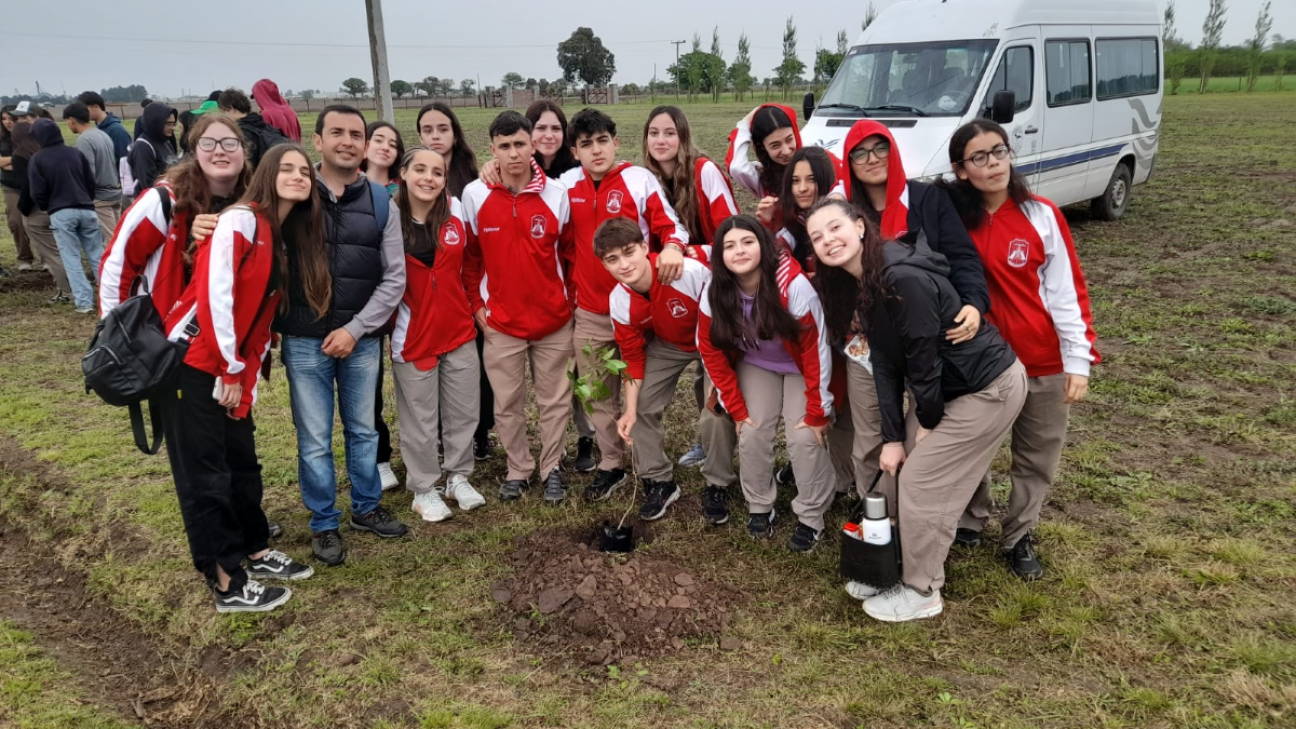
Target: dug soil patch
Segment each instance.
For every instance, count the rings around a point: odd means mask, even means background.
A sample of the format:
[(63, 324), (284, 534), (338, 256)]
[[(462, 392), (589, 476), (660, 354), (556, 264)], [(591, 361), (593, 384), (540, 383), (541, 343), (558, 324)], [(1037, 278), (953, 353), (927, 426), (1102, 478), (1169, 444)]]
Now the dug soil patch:
[(516, 538), (512, 562), (515, 574), (491, 587), (491, 596), (507, 610), (517, 642), (547, 654), (564, 654), (591, 664), (602, 665), (676, 652), (690, 645), (719, 643), (723, 649), (730, 640), (722, 639), (738, 607), (746, 600), (745, 596), (728, 587), (701, 578), (663, 558), (638, 552), (616, 556), (599, 552), (596, 535), (549, 528)]

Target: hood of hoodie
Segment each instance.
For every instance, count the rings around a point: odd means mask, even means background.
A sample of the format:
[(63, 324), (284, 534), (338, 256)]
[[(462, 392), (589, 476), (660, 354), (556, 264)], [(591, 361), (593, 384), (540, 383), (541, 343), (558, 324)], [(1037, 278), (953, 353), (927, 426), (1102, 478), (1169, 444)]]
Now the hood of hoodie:
[(108, 111), (105, 115), (104, 119), (97, 123), (97, 127), (102, 130), (106, 129), (114, 125), (123, 126), (120, 118)]
[(32, 127), (32, 135), (40, 144), (43, 149), (59, 146), (64, 146), (65, 143), (61, 131), (56, 123), (47, 119), (38, 119)]
[(862, 142), (870, 136), (879, 136), (886, 140), (891, 149), (887, 162), (886, 205), (882, 218), (882, 236), (887, 240), (901, 237), (907, 232), (908, 202), (908, 186), (900, 151), (889, 128), (877, 121), (866, 119), (855, 123), (847, 134), (840, 161), (839, 179), (846, 181), (845, 188), (847, 199), (852, 199), (854, 181), (850, 158), (851, 152)]
[(159, 102), (154, 102), (144, 109), (143, 114), (139, 121), (143, 128), (143, 134), (155, 142), (165, 142), (168, 138), (163, 129), (166, 121), (169, 117), (176, 114), (176, 109)]
[(282, 96), (276, 83), (268, 79), (263, 79), (258, 81), (253, 85), (252, 94), (258, 105), (262, 107), (271, 106), (287, 106), (287, 102)]
[(884, 244), (882, 252), (884, 269), (902, 266), (909, 266), (948, 277), (950, 268), (947, 257), (930, 249), (925, 232), (919, 231), (916, 241), (912, 244), (891, 241)]
[[(759, 115), (761, 110), (769, 108), (775, 108), (784, 112), (791, 121), (795, 141), (797, 150), (803, 146), (802, 142), (797, 113), (790, 107), (781, 104), (769, 103), (759, 105), (757, 112), (753, 117)], [(733, 143), (737, 135), (737, 129), (730, 132), (729, 139), (730, 145), (725, 161), (725, 168), (726, 170), (732, 165)], [(755, 141), (753, 137), (753, 145)]]

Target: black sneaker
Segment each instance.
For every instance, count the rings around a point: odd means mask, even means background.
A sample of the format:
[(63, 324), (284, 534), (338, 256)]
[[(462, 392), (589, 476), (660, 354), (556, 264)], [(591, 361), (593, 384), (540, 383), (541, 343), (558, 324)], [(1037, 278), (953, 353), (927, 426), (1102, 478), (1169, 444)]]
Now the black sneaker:
[(345, 563), (346, 548), (338, 530), (332, 529), (314, 534), (312, 538), (312, 550), (314, 558), (330, 566), (337, 566)]
[(772, 509), (770, 512), (758, 513), (749, 514), (748, 531), (750, 536), (755, 539), (765, 539), (772, 538), (774, 534), (773, 524), (775, 515)]
[(1033, 548), (1032, 534), (1027, 533), (1012, 547), (1002, 551), (1011, 571), (1024, 581), (1033, 581), (1041, 579), (1044, 574), (1044, 570)]
[(578, 437), (577, 454), (572, 466), (574, 471), (582, 473), (586, 473), (596, 470), (597, 464), (593, 457), (594, 439), (589, 437)]
[(729, 516), (729, 512), (727, 504), (728, 498), (728, 493), (726, 489), (709, 485), (703, 492), (703, 504), (702, 513), (704, 517), (711, 525), (718, 526), (727, 523)]
[(659, 519), (665, 515), (667, 508), (677, 500), (681, 494), (679, 487), (672, 481), (655, 481), (648, 480), (644, 481), (646, 496), (646, 500), (639, 513), (641, 519), (651, 521)]
[(276, 550), (270, 550), (260, 559), (253, 559), (249, 558), (247, 571), (250, 577), (261, 580), (269, 579), (290, 580), (300, 580), (305, 579), (313, 575), (313, 568), (305, 564), (297, 563), (285, 554)]
[(799, 521), (790, 539), (788, 547), (790, 551), (794, 552), (803, 553), (812, 551), (818, 543), (821, 532), (810, 527)]
[(488, 459), (491, 455), (493, 450), (489, 435), (489, 433), (474, 437), (474, 445), (473, 450), (475, 460), (483, 460)]
[(775, 477), (776, 483), (780, 486), (794, 486), (796, 482), (792, 466), (789, 462), (776, 472)]
[(227, 592), (213, 589), (217, 613), (244, 612), (263, 612), (272, 610), (286, 603), (292, 596), (291, 590), (285, 587), (266, 587), (252, 579), (248, 579), (240, 589)]
[(623, 469), (618, 468), (610, 471), (604, 470), (598, 470), (592, 483), (587, 488), (584, 495), (587, 501), (602, 501), (608, 499), (613, 493), (618, 488), (623, 484), (627, 476)]
[(968, 528), (958, 527), (956, 531), (953, 544), (956, 546), (972, 548), (980, 546), (982, 542), (982, 536), (980, 531), (975, 530)]
[(513, 479), (515, 480), (507, 480), (501, 485), (498, 496), (501, 501), (510, 501), (520, 499), (523, 492), (528, 488), (528, 482), (525, 480)]
[(565, 500), (567, 493), (563, 480), (561, 469), (555, 468), (549, 474), (546, 478), (544, 484), (543, 498), (546, 503), (556, 506), (560, 504)]
[(276, 539), (283, 535), (283, 529), (277, 522), (267, 519), (268, 537), (272, 539)]
[(372, 511), (360, 517), (352, 516), (349, 524), (355, 530), (371, 532), (382, 538), (394, 538), (401, 537), (407, 534), (408, 530), (407, 526), (399, 521), (388, 511), (380, 505)]

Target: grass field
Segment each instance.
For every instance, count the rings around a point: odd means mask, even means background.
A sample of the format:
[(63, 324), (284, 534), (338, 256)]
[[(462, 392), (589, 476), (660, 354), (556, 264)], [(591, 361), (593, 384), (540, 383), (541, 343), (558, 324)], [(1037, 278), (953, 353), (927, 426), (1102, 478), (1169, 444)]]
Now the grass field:
[[(803, 558), (788, 554), (781, 536), (768, 546), (747, 540), (740, 520), (714, 530), (700, 523), (697, 471), (677, 473), (690, 496), (656, 527), (653, 543), (631, 558), (676, 566), (738, 595), (733, 619), (721, 638), (692, 639), (660, 655), (590, 665), (577, 650), (514, 638), (517, 621), (544, 622), (544, 614), (517, 615), (492, 600), (491, 585), (514, 574), (514, 538), (586, 529), (626, 507), (627, 490), (606, 507), (501, 505), (487, 485), (488, 507), (440, 526), (416, 522), (406, 493), (389, 493), (384, 502), (412, 522), (412, 537), (390, 543), (349, 535), (349, 563), (302, 582), (287, 609), (263, 616), (217, 617), (189, 561), (165, 458), (142, 456), (131, 448), (125, 414), (83, 394), (77, 363), (93, 324), (64, 306), (54, 308), (35, 273), (0, 283), (0, 618), (0, 726), (357, 727), (653, 726), (1278, 727), (1296, 724), (1296, 321), (1296, 94), (1168, 96), (1157, 172), (1119, 223), (1093, 222), (1085, 209), (1067, 210), (1090, 284), (1104, 364), (1095, 370), (1090, 402), (1074, 410), (1063, 467), (1038, 533), (1049, 576), (1039, 583), (1021, 584), (998, 561), (994, 525), (987, 546), (951, 554), (944, 616), (899, 627), (874, 623), (840, 588), (834, 542)], [(277, 546), (298, 558), (309, 555), (307, 516), (300, 503), (285, 378), (279, 369), (256, 408), (268, 513), (288, 530)], [(688, 106), (697, 142), (714, 156), (745, 105)], [(689, 397), (679, 397), (671, 413), (670, 453), (680, 455), (692, 440)], [(623, 157), (638, 160), (643, 107), (613, 110), (622, 125)], [(491, 111), (472, 110), (461, 117), (480, 153)], [(481, 466), (474, 481), (492, 486), (503, 474), (502, 454)], [(1000, 503), (1006, 489), (1005, 461), (994, 472)], [(13, 266), (12, 244), (0, 240), (0, 264)], [(397, 119), (402, 131), (413, 128), (413, 112)]]

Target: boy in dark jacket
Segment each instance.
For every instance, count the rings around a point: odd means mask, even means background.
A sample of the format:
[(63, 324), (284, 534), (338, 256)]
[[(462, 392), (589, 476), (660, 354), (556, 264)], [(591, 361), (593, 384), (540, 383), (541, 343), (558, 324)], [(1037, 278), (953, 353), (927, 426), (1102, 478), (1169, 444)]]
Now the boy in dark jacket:
[(291, 141), (278, 130), (266, 123), (261, 114), (251, 111), (251, 100), (240, 90), (231, 88), (221, 93), (217, 103), (220, 110), (236, 120), (248, 143), (248, 157), (254, 170), (258, 167), (263, 156), (272, 146)]
[(142, 194), (151, 188), (166, 169), (175, 163), (178, 154), (174, 136), (177, 114), (175, 109), (157, 101), (145, 108), (143, 115), (137, 123), (143, 125), (143, 133), (130, 147), (129, 160), (132, 176), (136, 183), (136, 196)]
[(94, 313), (94, 292), (83, 267), (82, 252), (88, 258), (91, 270), (97, 273), (103, 249), (103, 242), (94, 208), (95, 179), (87, 158), (76, 149), (65, 145), (61, 131), (55, 122), (41, 118), (33, 126), (33, 136), (43, 148), (31, 158), (28, 170), (30, 195), (36, 206), (50, 215), (51, 225), (71, 288), (77, 313)]

